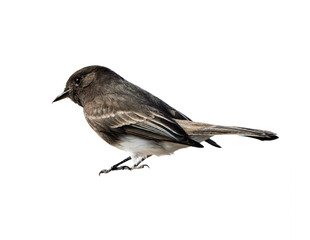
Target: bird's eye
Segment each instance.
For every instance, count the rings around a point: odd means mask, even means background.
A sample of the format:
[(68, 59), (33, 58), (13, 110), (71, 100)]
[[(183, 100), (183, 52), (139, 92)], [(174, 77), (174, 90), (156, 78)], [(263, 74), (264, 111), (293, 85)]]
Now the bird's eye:
[(76, 85), (80, 85), (80, 84), (82, 80), (82, 78), (80, 77), (76, 77), (75, 80), (74, 80)]

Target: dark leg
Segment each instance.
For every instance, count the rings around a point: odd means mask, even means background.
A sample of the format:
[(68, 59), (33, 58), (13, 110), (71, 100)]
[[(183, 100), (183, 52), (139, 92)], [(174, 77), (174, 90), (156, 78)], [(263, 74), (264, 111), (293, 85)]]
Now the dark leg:
[(119, 164), (120, 165), (130, 160), (131, 160), (131, 156), (128, 157), (120, 162), (114, 165), (109, 169), (104, 169), (99, 172), (99, 176), (103, 173), (107, 173), (111, 171), (119, 170), (123, 170), (126, 169), (130, 170), (131, 169), (127, 166), (120, 166), (119, 168)]
[(121, 170), (126, 170), (141, 169), (145, 167), (148, 167), (149, 169), (149, 166), (145, 164), (141, 165), (140, 164), (146, 159), (152, 155), (149, 155), (143, 158), (137, 163), (132, 167), (124, 166), (119, 166), (122, 164), (130, 160), (131, 158), (130, 156), (125, 159), (122, 161), (114, 165), (109, 169), (104, 169), (100, 171), (99, 176), (103, 173), (108, 173), (112, 171)]

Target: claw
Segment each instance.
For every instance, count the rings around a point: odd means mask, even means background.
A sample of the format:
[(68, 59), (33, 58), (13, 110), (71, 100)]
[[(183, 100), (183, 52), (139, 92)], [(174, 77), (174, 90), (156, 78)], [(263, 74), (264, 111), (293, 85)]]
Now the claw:
[(105, 174), (111, 172), (111, 171), (122, 170), (131, 170), (133, 169), (127, 166), (120, 166), (118, 167), (112, 167), (109, 169), (104, 169), (99, 172), (99, 176), (103, 173)]
[(135, 166), (134, 169), (141, 169), (145, 167), (150, 168), (147, 164), (141, 164), (143, 165)]
[(121, 166), (114, 168), (111, 169), (113, 170), (131, 170), (131, 168), (125, 165), (126, 166)]
[(99, 172), (99, 177), (102, 173), (106, 173), (105, 174), (110, 172), (112, 170), (110, 169), (104, 169)]

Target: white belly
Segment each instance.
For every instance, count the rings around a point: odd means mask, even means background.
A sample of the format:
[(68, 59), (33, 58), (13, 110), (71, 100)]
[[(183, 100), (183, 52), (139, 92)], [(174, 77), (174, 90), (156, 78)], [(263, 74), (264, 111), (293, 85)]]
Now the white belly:
[(188, 147), (187, 145), (169, 142), (167, 141), (163, 141), (159, 142), (152, 140), (143, 139), (138, 137), (132, 136), (125, 136), (115, 146), (120, 149), (131, 153), (133, 157), (142, 157), (150, 155), (157, 155), (155, 156), (167, 155), (171, 154), (175, 151), (182, 148)]

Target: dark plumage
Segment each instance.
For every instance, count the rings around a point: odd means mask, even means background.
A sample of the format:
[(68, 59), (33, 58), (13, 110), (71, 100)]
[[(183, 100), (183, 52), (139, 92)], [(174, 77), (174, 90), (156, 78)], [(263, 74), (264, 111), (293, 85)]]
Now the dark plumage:
[[(136, 162), (133, 168), (138, 168), (145, 165), (139, 165), (143, 160), (151, 155), (160, 155), (169, 154), (181, 148), (189, 146), (201, 148), (204, 146), (199, 143), (204, 141), (216, 147), (221, 147), (209, 138), (214, 135), (227, 134), (236, 134), (256, 138), (262, 140), (272, 140), (278, 138), (275, 134), (271, 132), (253, 129), (234, 127), (229, 127), (193, 122), (186, 116), (150, 93), (127, 81), (114, 72), (107, 68), (99, 66), (89, 66), (79, 70), (72, 75), (67, 82), (64, 92), (53, 101), (57, 101), (68, 97), (74, 102), (83, 107), (85, 116), (89, 124), (98, 135), (110, 144), (124, 150), (129, 151)], [(123, 169), (129, 167), (121, 167), (117, 164), (107, 171)]]

